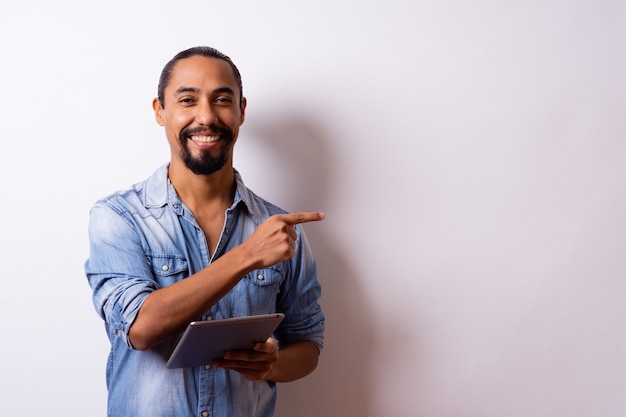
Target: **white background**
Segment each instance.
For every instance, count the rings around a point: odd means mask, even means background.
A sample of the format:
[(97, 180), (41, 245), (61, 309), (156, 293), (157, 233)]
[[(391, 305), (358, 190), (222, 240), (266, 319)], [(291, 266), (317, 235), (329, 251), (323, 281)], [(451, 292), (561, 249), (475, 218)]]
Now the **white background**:
[(211, 45), (230, 55), (241, 70), (249, 106), (237, 146), (235, 164), (252, 190), (289, 210), (324, 210), (328, 220), (305, 226), (319, 262), (328, 328), (326, 346), (318, 370), (306, 379), (280, 387), (278, 417), (623, 417), (626, 413), (626, 45), (626, 5), (622, 0), (436, 1), (364, 0), (270, 1), (4, 1), (0, 7), (0, 99), (1, 178), (0, 255), (2, 261), (0, 415), (105, 416), (104, 372), (108, 343), (82, 270), (88, 248), (86, 230), (89, 208), (96, 199), (147, 177), (170, 157), (165, 137), (150, 108), (162, 66), (178, 51), (196, 45)]

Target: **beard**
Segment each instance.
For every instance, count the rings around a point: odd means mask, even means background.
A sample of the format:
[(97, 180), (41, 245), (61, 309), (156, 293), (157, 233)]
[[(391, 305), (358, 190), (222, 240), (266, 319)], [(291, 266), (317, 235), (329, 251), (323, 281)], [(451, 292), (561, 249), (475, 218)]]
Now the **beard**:
[(180, 155), (187, 168), (197, 175), (209, 175), (218, 171), (223, 168), (229, 159), (230, 152), (234, 138), (233, 132), (229, 128), (210, 125), (210, 131), (214, 134), (220, 135), (221, 149), (217, 155), (212, 155), (210, 149), (202, 150), (200, 154), (196, 156), (192, 155), (189, 149), (188, 143), (192, 135), (206, 134), (206, 129), (198, 128), (193, 129), (187, 128), (183, 129), (179, 136), (181, 147)]

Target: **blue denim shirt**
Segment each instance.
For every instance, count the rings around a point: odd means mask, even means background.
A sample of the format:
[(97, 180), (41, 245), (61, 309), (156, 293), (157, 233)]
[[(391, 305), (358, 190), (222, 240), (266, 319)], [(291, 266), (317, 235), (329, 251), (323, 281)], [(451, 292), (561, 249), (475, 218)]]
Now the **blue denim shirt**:
[[(145, 351), (134, 350), (129, 341), (129, 329), (144, 301), (151, 292), (172, 284), (205, 268), (211, 261), (204, 235), (190, 211), (182, 202), (167, 177), (167, 165), (163, 165), (145, 181), (98, 201), (91, 209), (89, 227), (90, 255), (85, 264), (85, 272), (92, 290), (95, 308), (104, 321), (111, 348), (106, 367), (109, 417), (252, 417), (269, 417), (273, 415), (276, 397), (276, 383), (269, 381), (251, 382), (237, 372), (211, 367), (168, 369), (165, 364), (178, 338), (173, 338)], [(312, 341), (321, 351), (323, 342), (324, 317), (318, 302), (321, 291), (316, 275), (316, 266), (308, 242), (299, 225), (296, 255), (291, 259), (262, 270), (252, 271), (240, 280), (236, 286), (200, 319), (214, 319), (279, 312), (283, 312), (285, 317), (275, 334), (280, 346), (303, 340)], [(245, 187), (239, 174), (235, 171), (237, 186), (233, 205), (228, 209), (221, 236), (213, 257), (215, 259), (246, 240), (261, 222), (270, 216), (284, 211), (259, 197)]]

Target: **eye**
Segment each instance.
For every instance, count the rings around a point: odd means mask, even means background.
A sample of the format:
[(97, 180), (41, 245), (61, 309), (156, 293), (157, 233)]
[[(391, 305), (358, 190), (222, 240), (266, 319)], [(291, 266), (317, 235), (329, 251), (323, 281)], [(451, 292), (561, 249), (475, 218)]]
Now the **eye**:
[(232, 98), (231, 98), (227, 96), (220, 96), (215, 99), (216, 104), (217, 103), (225, 104), (229, 104), (233, 102)]
[(190, 105), (196, 102), (195, 101), (192, 97), (181, 97), (178, 101), (180, 104), (185, 105)]

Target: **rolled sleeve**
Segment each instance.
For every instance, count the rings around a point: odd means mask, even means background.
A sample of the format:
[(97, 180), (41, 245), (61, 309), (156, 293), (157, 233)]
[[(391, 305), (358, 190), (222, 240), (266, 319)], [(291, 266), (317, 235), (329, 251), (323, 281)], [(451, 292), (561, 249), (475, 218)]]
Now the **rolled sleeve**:
[(90, 255), (85, 265), (86, 276), (93, 292), (93, 302), (97, 312), (106, 323), (109, 330), (109, 336), (116, 335), (132, 348), (128, 336), (129, 330), (147, 296), (157, 289), (157, 283), (153, 280), (150, 266), (146, 259), (139, 235), (131, 223), (122, 213), (103, 203), (98, 203), (91, 209), (89, 225)]
[(321, 287), (317, 277), (317, 267), (308, 241), (302, 230), (298, 227), (299, 238), (295, 256), (289, 262), (290, 272), (284, 284), (283, 293), (278, 305), (279, 311), (285, 312), (285, 319), (278, 328), (276, 335), (282, 346), (299, 341), (308, 341), (316, 345), (320, 351), (323, 349), (325, 320), (319, 301), (321, 294)]

